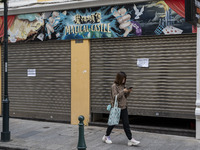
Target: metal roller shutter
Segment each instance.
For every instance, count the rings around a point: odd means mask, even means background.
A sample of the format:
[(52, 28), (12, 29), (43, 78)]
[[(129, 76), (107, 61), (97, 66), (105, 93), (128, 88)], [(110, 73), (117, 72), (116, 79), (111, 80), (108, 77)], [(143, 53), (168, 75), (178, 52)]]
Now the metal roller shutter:
[[(196, 90), (196, 34), (191, 34), (189, 35), (154, 36), (152, 37), (142, 37), (110, 39), (101, 39), (91, 40), (91, 113), (108, 113), (106, 107), (110, 100), (110, 88), (115, 78), (117, 72), (124, 71), (127, 73), (127, 86), (132, 86), (134, 87), (130, 97), (128, 99), (129, 115), (154, 116), (176, 118), (183, 118), (194, 119), (195, 117), (194, 110), (195, 112)], [(149, 58), (149, 68), (141, 68), (137, 67), (137, 58)]]
[[(23, 43), (9, 44), (8, 49), (8, 88), (10, 104), (10, 117), (30, 118), (50, 120), (59, 121), (70, 121), (71, 115), (70, 116), (71, 108), (71, 54), (70, 41), (50, 41), (46, 42), (37, 42)], [(36, 69), (36, 77), (27, 76), (27, 69)]]

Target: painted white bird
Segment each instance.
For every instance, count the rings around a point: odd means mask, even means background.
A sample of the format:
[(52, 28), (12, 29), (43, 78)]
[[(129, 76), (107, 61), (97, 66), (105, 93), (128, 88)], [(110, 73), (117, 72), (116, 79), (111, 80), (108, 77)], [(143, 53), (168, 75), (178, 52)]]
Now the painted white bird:
[(11, 43), (15, 43), (17, 41), (16, 37), (18, 34), (19, 30), (16, 31), (14, 35), (10, 30), (10, 28), (8, 31), (9, 39)]
[(135, 11), (135, 15), (136, 15), (135, 19), (139, 19), (142, 14), (143, 14), (144, 10), (144, 5), (140, 10), (139, 12), (139, 10), (136, 6), (135, 3), (133, 8)]
[(44, 14), (41, 14), (43, 15), (36, 17), (38, 16), (35, 16), (36, 20), (42, 23), (44, 22)]

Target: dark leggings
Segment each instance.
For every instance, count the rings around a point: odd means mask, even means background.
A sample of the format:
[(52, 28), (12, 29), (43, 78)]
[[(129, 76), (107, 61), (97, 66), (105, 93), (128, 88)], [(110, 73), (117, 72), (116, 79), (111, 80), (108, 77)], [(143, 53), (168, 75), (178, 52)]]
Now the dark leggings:
[[(132, 138), (132, 134), (130, 130), (129, 121), (127, 108), (122, 110), (121, 111), (121, 117), (123, 125), (124, 130), (128, 139), (131, 140)], [(106, 133), (106, 136), (109, 136), (110, 135), (112, 131), (115, 126), (114, 125), (112, 126), (108, 126)]]

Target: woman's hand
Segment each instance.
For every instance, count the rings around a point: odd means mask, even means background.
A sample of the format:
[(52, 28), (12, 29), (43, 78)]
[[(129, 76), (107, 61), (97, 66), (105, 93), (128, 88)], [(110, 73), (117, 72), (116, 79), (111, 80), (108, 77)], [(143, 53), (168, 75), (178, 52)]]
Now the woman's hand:
[(125, 87), (123, 91), (126, 93), (133, 91), (132, 90), (132, 88), (128, 89), (126, 88)]
[(125, 87), (123, 91), (126, 93), (130, 91), (126, 88)]

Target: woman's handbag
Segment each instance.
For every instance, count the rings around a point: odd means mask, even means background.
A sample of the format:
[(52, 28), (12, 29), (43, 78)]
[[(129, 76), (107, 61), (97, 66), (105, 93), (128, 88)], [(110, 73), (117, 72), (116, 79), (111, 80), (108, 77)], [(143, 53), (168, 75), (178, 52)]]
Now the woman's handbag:
[(107, 111), (110, 111), (111, 109), (111, 104), (107, 105)]
[(118, 125), (119, 123), (121, 111), (121, 107), (120, 109), (118, 106), (117, 96), (115, 96), (115, 101), (114, 106), (115, 107), (111, 108), (108, 121), (108, 125), (110, 126), (114, 125)]

